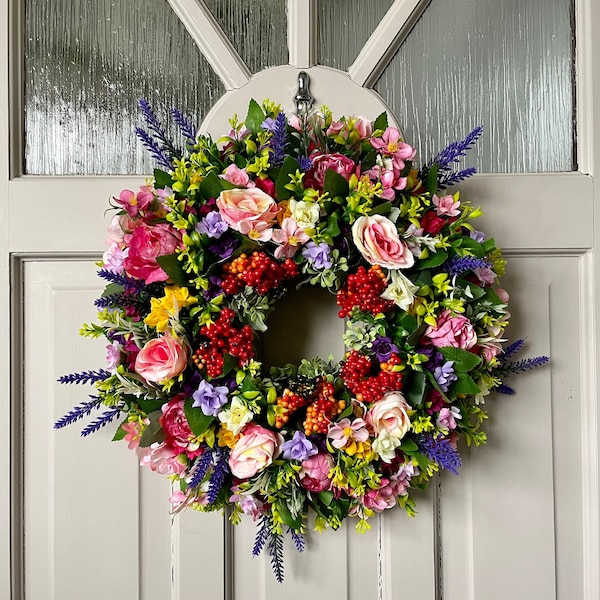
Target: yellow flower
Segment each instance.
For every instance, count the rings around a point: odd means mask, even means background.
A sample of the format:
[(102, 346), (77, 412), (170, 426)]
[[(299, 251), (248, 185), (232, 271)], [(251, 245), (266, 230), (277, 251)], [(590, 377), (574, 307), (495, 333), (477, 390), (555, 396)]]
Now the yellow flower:
[(167, 330), (170, 318), (177, 319), (180, 309), (197, 303), (198, 299), (190, 295), (188, 288), (176, 286), (167, 286), (164, 291), (164, 297), (159, 299), (155, 298), (151, 298), (151, 310), (148, 316), (145, 318), (144, 323), (155, 328), (158, 332), (163, 332)]
[(240, 437), (240, 434), (236, 435), (231, 431), (225, 427), (221, 427), (217, 434), (218, 446), (223, 447), (228, 446), (226, 447), (232, 448)]

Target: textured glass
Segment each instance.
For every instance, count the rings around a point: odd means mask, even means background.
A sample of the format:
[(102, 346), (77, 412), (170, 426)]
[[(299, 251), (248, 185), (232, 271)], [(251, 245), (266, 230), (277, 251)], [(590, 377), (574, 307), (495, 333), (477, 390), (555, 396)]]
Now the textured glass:
[(173, 106), (185, 113), (197, 124), (225, 90), (166, 0), (132, 0), (125, 2), (110, 0), (27, 0), (26, 5), (25, 104), (25, 171), (31, 174), (124, 174), (150, 173), (155, 163), (135, 136), (135, 127), (142, 123), (137, 103), (142, 96), (151, 103), (163, 121), (170, 121), (167, 114)]
[(419, 156), (432, 156), (449, 142), (463, 137), (477, 125), (484, 125), (484, 133), (468, 163), (483, 172), (536, 172), (569, 171), (576, 168), (574, 156), (574, 124), (572, 0), (433, 0), (376, 85), (377, 90), (393, 109), (409, 142), (417, 146)]
[(319, 21), (319, 64), (343, 70), (347, 70), (357, 57), (359, 52), (392, 4), (394, 0), (371, 0), (367, 3), (363, 0), (320, 0), (318, 17)]
[(288, 63), (286, 0), (204, 0), (207, 5), (220, 24), (223, 30), (250, 70), (255, 73), (267, 68)]

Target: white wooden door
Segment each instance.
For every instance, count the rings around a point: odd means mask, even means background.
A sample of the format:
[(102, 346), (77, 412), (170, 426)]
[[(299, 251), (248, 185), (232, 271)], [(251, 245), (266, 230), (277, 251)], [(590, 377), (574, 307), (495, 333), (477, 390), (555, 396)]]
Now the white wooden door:
[[(0, 39), (0, 92), (5, 100), (0, 116), (0, 164), (3, 193), (0, 202), (0, 313), (5, 334), (1, 343), (2, 434), (0, 544), (0, 597), (12, 600), (164, 600), (228, 600), (321, 597), (352, 600), (417, 598), (422, 600), (569, 599), (596, 600), (600, 595), (600, 555), (597, 379), (597, 262), (594, 250), (599, 228), (593, 217), (598, 193), (592, 177), (600, 165), (599, 43), (591, 35), (600, 24), (600, 7), (592, 0), (576, 1), (577, 43), (578, 173), (480, 175), (461, 186), (464, 196), (481, 205), (486, 213), (481, 227), (501, 242), (510, 263), (504, 284), (512, 293), (512, 335), (527, 336), (530, 354), (550, 353), (551, 367), (526, 375), (516, 383), (518, 395), (493, 402), (487, 447), (466, 454), (460, 477), (444, 476), (418, 499), (419, 517), (409, 520), (399, 510), (383, 515), (369, 533), (361, 537), (350, 528), (308, 538), (308, 552), (301, 556), (286, 547), (286, 582), (281, 586), (273, 580), (267, 559), (249, 557), (255, 528), (248, 522), (232, 531), (223, 517), (186, 513), (172, 521), (168, 514), (168, 482), (140, 469), (123, 444), (109, 444), (110, 430), (80, 441), (77, 429), (53, 432), (52, 421), (82, 400), (82, 389), (56, 385), (57, 376), (103, 364), (104, 347), (76, 337), (80, 324), (94, 319), (93, 301), (101, 288), (94, 266), (103, 249), (107, 220), (102, 218), (109, 196), (139, 183), (140, 178), (27, 176), (22, 174), (21, 3), (1, 0)], [(249, 97), (271, 96), (291, 107), (299, 68), (311, 73), (313, 96), (339, 113), (379, 114), (382, 101), (369, 89), (400, 39), (427, 2), (397, 0), (346, 74), (315, 66), (315, 1), (288, 0), (290, 65), (252, 76), (200, 1), (169, 0), (229, 91), (205, 121), (204, 128), (223, 131), (222, 117), (244, 107)], [(322, 355), (335, 350), (321, 336), (305, 351)]]

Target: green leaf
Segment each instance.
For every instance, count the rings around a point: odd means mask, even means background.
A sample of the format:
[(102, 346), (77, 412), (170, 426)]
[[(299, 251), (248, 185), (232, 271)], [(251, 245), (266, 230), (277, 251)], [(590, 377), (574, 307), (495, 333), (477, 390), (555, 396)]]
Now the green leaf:
[(234, 369), (238, 364), (238, 359), (226, 352), (223, 356), (223, 369), (222, 376), (226, 375)]
[(284, 186), (290, 183), (290, 175), (294, 175), (299, 169), (299, 163), (292, 157), (287, 155), (280, 169), (279, 174), (276, 180), (276, 194), (279, 201), (290, 199), (292, 192)]
[(327, 217), (326, 226), (321, 232), (322, 235), (327, 238), (332, 239), (337, 236), (340, 232), (338, 221), (338, 217), (337, 212)]
[(371, 214), (379, 214), (383, 215), (388, 214), (392, 207), (392, 203), (388, 201), (376, 207), (375, 207), (371, 210)]
[(108, 296), (121, 294), (124, 290), (123, 286), (113, 283), (109, 283), (105, 288), (102, 294), (102, 297), (106, 297)]
[(156, 442), (160, 443), (164, 441), (165, 437), (165, 433), (158, 419), (162, 416), (162, 411), (158, 410), (148, 415), (149, 423), (141, 436), (139, 445), (142, 449), (150, 446)]
[(452, 389), (454, 393), (458, 394), (471, 395), (475, 395), (481, 392), (480, 388), (476, 384), (470, 376), (463, 372), (457, 374), (458, 380), (453, 384)]
[(482, 242), (482, 248), (485, 254), (487, 254), (491, 252), (496, 249), (496, 243), (494, 239), (495, 238), (490, 238)]
[(464, 249), (469, 250), (475, 257), (480, 258), (484, 258), (484, 251), (481, 244), (475, 240), (468, 237), (463, 237), (460, 241), (460, 247)]
[(361, 164), (361, 173), (367, 171), (373, 167), (376, 163), (377, 152), (372, 148), (366, 155), (363, 160)]
[(218, 177), (214, 172), (211, 172), (202, 180), (199, 186), (199, 190), (205, 200), (216, 199), (224, 188), (223, 183), (223, 179)]
[(458, 348), (450, 347), (437, 348), (447, 361), (454, 361), (453, 368), (455, 372), (467, 372), (473, 370), (480, 364), (482, 359), (469, 351)]
[(159, 411), (165, 402), (165, 400), (161, 399), (147, 399), (141, 397), (137, 398), (134, 398), (134, 402), (138, 405), (141, 410), (148, 415), (157, 411)]
[(119, 441), (123, 440), (127, 433), (123, 428), (123, 424), (127, 422), (125, 420), (124, 422), (120, 424), (115, 433), (112, 439), (112, 441)]
[(421, 471), (422, 471), (426, 470), (428, 466), (430, 461), (429, 460), (426, 456), (419, 452), (415, 452), (414, 454), (411, 454), (411, 458), (417, 461), (418, 466)]
[(276, 503), (279, 514), (286, 525), (292, 529), (296, 531), (300, 529), (302, 522), (302, 513), (300, 513), (294, 517), (293, 517), (286, 504), (284, 500)]
[(324, 505), (329, 506), (330, 506), (334, 498), (334, 493), (328, 490), (324, 490), (326, 491), (319, 492), (318, 495), (319, 499)]
[(405, 453), (410, 454), (411, 454), (418, 451), (418, 447), (415, 441), (411, 439), (403, 440), (400, 446), (399, 449)]
[(485, 299), (494, 305), (503, 305), (505, 304), (500, 298), (496, 292), (490, 287), (488, 287), (485, 291)]
[(422, 404), (426, 389), (426, 375), (422, 372), (415, 371), (407, 378), (408, 380), (405, 384), (403, 389), (406, 400), (413, 406), (418, 406)]
[(163, 189), (167, 187), (171, 187), (173, 183), (171, 176), (166, 172), (159, 169), (154, 169), (155, 187)]
[(441, 265), (446, 261), (448, 257), (447, 253), (438, 250), (437, 252), (431, 254), (426, 258), (418, 261), (418, 267), (422, 269), (433, 268), (437, 267)]
[(247, 115), (245, 121), (245, 125), (252, 133), (256, 134), (261, 129), (261, 125), (265, 119), (265, 115), (260, 106), (254, 99), (251, 99), (249, 106)]
[(206, 432), (215, 417), (211, 415), (205, 415), (200, 408), (192, 407), (193, 402), (193, 398), (186, 398), (184, 405), (184, 410), (187, 421), (192, 433), (197, 436), (201, 435)]
[(183, 286), (187, 286), (187, 278), (177, 258), (177, 254), (170, 254), (157, 257), (156, 261), (162, 269), (172, 280), (176, 285)]
[(457, 287), (463, 290), (469, 289), (469, 292), (473, 299), (474, 300), (478, 299), (485, 295), (486, 290), (475, 283), (466, 281), (462, 279), (457, 279), (456, 284)]
[(323, 189), (324, 192), (329, 194), (332, 199), (338, 196), (343, 197), (347, 197), (349, 190), (349, 185), (347, 180), (338, 173), (330, 169), (327, 169), (324, 180)]
[(382, 112), (376, 119), (373, 124), (373, 129), (376, 130), (380, 130), (385, 131), (388, 127), (388, 117), (386, 112)]
[(438, 174), (438, 166), (435, 162), (428, 171), (425, 179), (424, 186), (427, 192), (432, 195), (437, 191), (438, 187), (438, 182), (437, 178)]

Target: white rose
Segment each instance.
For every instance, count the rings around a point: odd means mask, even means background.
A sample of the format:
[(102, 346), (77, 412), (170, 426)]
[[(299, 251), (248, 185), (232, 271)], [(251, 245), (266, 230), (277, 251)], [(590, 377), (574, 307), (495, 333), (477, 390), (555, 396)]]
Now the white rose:
[(301, 229), (305, 230), (314, 228), (319, 219), (320, 213), (320, 208), (318, 204), (312, 202), (298, 201), (292, 199), (289, 203), (289, 209), (293, 218)]
[(401, 442), (399, 438), (391, 435), (386, 430), (382, 430), (372, 444), (372, 448), (378, 455), (382, 461), (389, 464), (396, 457), (396, 449), (400, 446)]
[(246, 405), (237, 397), (234, 397), (229, 408), (218, 413), (218, 417), (225, 427), (235, 435), (238, 435), (241, 431), (243, 427), (253, 419), (254, 413), (248, 409)]

